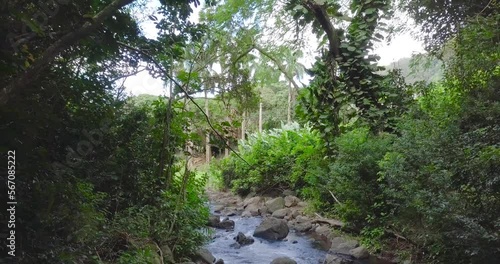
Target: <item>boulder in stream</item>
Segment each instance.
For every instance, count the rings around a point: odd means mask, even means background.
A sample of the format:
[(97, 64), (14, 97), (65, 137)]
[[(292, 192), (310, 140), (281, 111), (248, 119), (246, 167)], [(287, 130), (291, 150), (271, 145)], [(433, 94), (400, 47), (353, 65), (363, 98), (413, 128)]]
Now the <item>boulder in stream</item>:
[(290, 258), (286, 257), (280, 257), (275, 259), (269, 264), (296, 264), (298, 263), (294, 260)]
[(230, 218), (225, 218), (224, 220), (217, 224), (217, 228), (219, 228), (229, 230), (233, 230), (235, 225), (235, 223), (234, 221), (229, 219)]
[(240, 247), (241, 246), (249, 245), (253, 243), (254, 243), (254, 239), (252, 237), (248, 237), (246, 236), (241, 232), (239, 232), (235, 238), (234, 236), (234, 239)]
[(253, 236), (262, 238), (270, 240), (279, 240), (284, 239), (288, 235), (289, 231), (288, 225), (286, 220), (276, 218), (272, 217), (269, 217), (264, 219), (254, 232)]
[(220, 216), (216, 215), (210, 215), (208, 221), (207, 225), (211, 227), (216, 227), (217, 229), (219, 222), (220, 224)]

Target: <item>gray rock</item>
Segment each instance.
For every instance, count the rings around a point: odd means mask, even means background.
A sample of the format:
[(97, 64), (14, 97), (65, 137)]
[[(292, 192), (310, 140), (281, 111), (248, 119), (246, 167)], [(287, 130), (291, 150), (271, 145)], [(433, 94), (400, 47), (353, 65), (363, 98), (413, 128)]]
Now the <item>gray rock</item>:
[(272, 217), (281, 218), (281, 219), (288, 215), (290, 213), (290, 209), (288, 208), (284, 208), (282, 209), (276, 210), (276, 211), (272, 213)]
[(370, 254), (366, 248), (362, 246), (360, 246), (350, 250), (349, 253), (354, 257), (358, 259), (365, 259), (369, 258)]
[(247, 245), (253, 244), (254, 243), (254, 239), (252, 237), (248, 237), (246, 236), (241, 232), (239, 232), (235, 238), (234, 236), (234, 241), (235, 239), (237, 243), (242, 246)]
[(337, 255), (331, 254), (327, 254), (325, 261), (324, 260), (323, 264), (349, 264), (353, 263), (353, 260), (348, 259)]
[(248, 213), (252, 216), (258, 216), (260, 213), (260, 206), (257, 204), (251, 203), (253, 204), (250, 204), (246, 207), (244, 212), (250, 212)]
[(271, 214), (280, 209), (283, 209), (285, 206), (285, 202), (283, 197), (277, 197), (266, 202), (265, 204), (267, 208), (269, 213), (271, 213)]
[(321, 225), (317, 227), (316, 226), (315, 233), (321, 236), (323, 236), (327, 238), (331, 237), (330, 236), (330, 228), (328, 226), (324, 225)]
[(295, 206), (300, 202), (299, 198), (298, 198), (294, 196), (289, 195), (284, 198), (285, 204), (286, 207), (290, 207)]
[(222, 210), (221, 214), (225, 216), (232, 216), (236, 215), (237, 211), (236, 213), (237, 209), (234, 207), (227, 207)]
[(298, 231), (299, 232), (305, 232), (309, 231), (312, 227), (312, 223), (309, 221), (305, 221), (307, 222), (299, 222), (294, 225), (294, 229)]
[(308, 204), (306, 202), (302, 201), (297, 204), (299, 207), (307, 207)]
[(265, 216), (268, 215), (268, 208), (264, 205), (263, 205), (258, 208), (260, 209), (258, 209), (261, 216)]
[(253, 215), (249, 212), (251, 211), (245, 211), (240, 215), (243, 217), (250, 217)]
[(217, 264), (224, 264), (224, 263), (223, 259), (219, 259), (214, 263)]
[(210, 215), (208, 221), (208, 226), (213, 227), (218, 227), (218, 225), (220, 222), (220, 217), (216, 215)]
[(275, 217), (269, 217), (264, 219), (254, 232), (253, 236), (271, 240), (280, 240), (284, 238), (288, 235), (289, 231), (288, 225), (286, 220), (274, 218)]
[(336, 237), (332, 239), (332, 245), (330, 249), (331, 252), (339, 253), (344, 254), (350, 254), (350, 250), (357, 248), (359, 245), (358, 241), (346, 239), (341, 237)]
[(291, 218), (296, 218), (300, 215), (300, 211), (295, 209), (293, 210), (292, 210), (291, 214)]
[(251, 204), (259, 204), (262, 200), (263, 202), (263, 198), (259, 196), (255, 196), (257, 197), (252, 197), (244, 200), (243, 205), (245, 207), (249, 206)]
[(234, 221), (229, 219), (230, 218), (226, 218), (218, 224), (217, 223), (217, 228), (223, 229), (230, 230), (234, 229), (235, 223)]
[(214, 208), (214, 212), (218, 213), (222, 211), (225, 207), (225, 205), (215, 205)]
[(296, 196), (296, 192), (295, 192), (291, 190), (284, 190), (283, 192), (283, 196)]
[(200, 248), (196, 253), (196, 255), (197, 259), (198, 259), (204, 262), (204, 263), (211, 264), (215, 262), (216, 260), (216, 259), (209, 250), (208, 250), (204, 248)]
[(280, 257), (275, 259), (269, 264), (296, 264), (298, 263), (294, 260), (290, 258), (286, 257)]
[(305, 216), (300, 215), (296, 217), (296, 221), (300, 223), (302, 222), (306, 222), (311, 220), (309, 218)]

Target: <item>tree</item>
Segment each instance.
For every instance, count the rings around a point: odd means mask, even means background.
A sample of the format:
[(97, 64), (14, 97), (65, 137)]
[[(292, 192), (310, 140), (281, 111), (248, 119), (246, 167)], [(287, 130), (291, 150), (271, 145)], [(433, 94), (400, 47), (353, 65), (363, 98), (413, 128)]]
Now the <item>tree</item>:
[(424, 39), (428, 50), (436, 51), (441, 48), (458, 33), (460, 29), (465, 27), (475, 16), (487, 17), (498, 12), (498, 4), (496, 0), (481, 0), (477, 1), (469, 0), (457, 0), (419, 1), (421, 0), (413, 1), (401, 0), (399, 3), (400, 8), (408, 12), (408, 13), (422, 29), (425, 35)]

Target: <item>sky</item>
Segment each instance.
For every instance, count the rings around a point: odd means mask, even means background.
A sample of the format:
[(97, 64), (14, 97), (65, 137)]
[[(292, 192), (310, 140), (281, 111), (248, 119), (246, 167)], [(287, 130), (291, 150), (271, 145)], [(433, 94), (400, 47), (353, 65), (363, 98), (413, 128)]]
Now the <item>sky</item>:
[[(394, 36), (390, 43), (383, 42), (376, 45), (374, 53), (380, 56), (379, 65), (388, 65), (402, 58), (408, 58), (412, 56), (412, 54), (424, 52), (423, 43), (412, 36), (410, 32), (407, 32)], [(145, 94), (158, 95), (168, 95), (162, 81), (154, 78), (144, 71), (127, 78), (124, 84), (126, 93), (133, 95)], [(146, 37), (151, 38), (156, 38), (156, 28), (152, 21), (145, 19), (140, 25)], [(190, 19), (193, 22), (198, 22), (198, 16), (200, 9), (195, 9)], [(154, 10), (155, 6), (149, 6), (149, 10)]]

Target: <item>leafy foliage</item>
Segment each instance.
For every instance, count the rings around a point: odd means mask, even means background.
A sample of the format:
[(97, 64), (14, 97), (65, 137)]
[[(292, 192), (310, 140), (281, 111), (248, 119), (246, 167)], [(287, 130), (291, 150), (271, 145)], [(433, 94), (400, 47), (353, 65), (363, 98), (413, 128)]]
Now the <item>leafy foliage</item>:
[(239, 149), (240, 154), (249, 164), (232, 155), (227, 158), (222, 160), (219, 165), (221, 172), (222, 181), (225, 187), (228, 187), (241, 194), (246, 194), (250, 192), (269, 193), (279, 190), (292, 189), (302, 190), (304, 196), (310, 196), (319, 176), (323, 172), (319, 169), (322, 162), (321, 152), (322, 144), (316, 133), (311, 132), (309, 128), (299, 128), (297, 124), (293, 124), (280, 129), (276, 129), (260, 134), (254, 134), (250, 136), (248, 140), (240, 142)]

